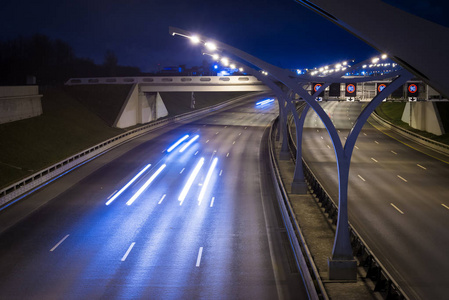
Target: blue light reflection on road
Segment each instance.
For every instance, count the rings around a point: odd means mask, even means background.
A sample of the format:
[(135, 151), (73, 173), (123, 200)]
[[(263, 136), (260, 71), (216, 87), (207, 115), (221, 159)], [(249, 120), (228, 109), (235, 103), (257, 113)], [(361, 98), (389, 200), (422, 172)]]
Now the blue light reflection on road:
[(126, 204), (129, 206), (130, 205), (142, 194), (145, 190), (154, 180), (162, 171), (166, 166), (166, 164), (163, 164), (149, 179), (128, 201)]

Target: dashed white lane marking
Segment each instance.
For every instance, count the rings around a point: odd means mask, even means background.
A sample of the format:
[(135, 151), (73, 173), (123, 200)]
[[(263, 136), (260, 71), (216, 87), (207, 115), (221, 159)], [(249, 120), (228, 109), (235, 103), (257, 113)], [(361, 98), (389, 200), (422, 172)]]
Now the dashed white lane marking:
[(354, 149), (359, 149), (359, 147), (357, 146), (353, 146), (356, 148)]
[(196, 151), (194, 155), (197, 155), (199, 151)]
[(407, 180), (399, 175), (396, 176), (405, 182), (407, 182)]
[(377, 141), (373, 141), (377, 144), (379, 144), (379, 142)]
[(223, 170), (220, 170), (219, 175), (220, 177), (222, 174)]
[(228, 126), (227, 125), (223, 128), (227, 128)]
[(449, 206), (445, 205), (446, 204), (441, 204), (442, 206), (449, 210)]
[(125, 261), (131, 251), (135, 244), (135, 242), (131, 243), (131, 244), (128, 249), (124, 255), (121, 260), (122, 262)]
[(243, 128), (246, 130), (247, 128), (248, 127)]
[(166, 195), (165, 193), (159, 201), (158, 204), (161, 204), (164, 199), (166, 196)]
[(363, 135), (367, 136), (366, 132), (365, 134), (364, 132)]
[(218, 135), (219, 133), (220, 132), (216, 132), (215, 135)]
[(392, 203), (390, 203), (392, 207), (394, 207), (399, 213), (404, 214), (404, 212), (402, 211), (396, 206)]
[(61, 244), (69, 237), (69, 234), (68, 234), (63, 238), (51, 249), (50, 248), (50, 252), (52, 252)]
[(330, 149), (332, 148), (328, 145), (326, 146)]
[(208, 140), (204, 143), (208, 143), (210, 141)]
[(240, 136), (242, 133), (237, 134)]
[(360, 175), (357, 176), (361, 179), (361, 180), (365, 182), (366, 180)]
[(229, 153), (227, 153), (226, 157), (229, 157)]
[(107, 199), (107, 200), (111, 198), (117, 191), (116, 189)]
[(234, 146), (235, 142), (234, 140), (232, 144), (233, 144)]
[(321, 138), (322, 139), (324, 139), (322, 135)]
[(374, 158), (372, 158), (370, 159), (377, 163), (378, 161)]
[(184, 167), (180, 172), (179, 174), (182, 174), (185, 169)]
[(210, 207), (213, 207), (214, 202), (215, 198), (216, 197), (212, 197)]
[(417, 164), (417, 166), (425, 170), (427, 170), (427, 168), (419, 164)]
[(203, 247), (200, 247), (199, 250), (196, 263), (196, 267), (199, 267), (200, 265), (202, 255), (203, 249)]
[(398, 154), (394, 151), (392, 150), (391, 149), (391, 153), (395, 154), (396, 155)]

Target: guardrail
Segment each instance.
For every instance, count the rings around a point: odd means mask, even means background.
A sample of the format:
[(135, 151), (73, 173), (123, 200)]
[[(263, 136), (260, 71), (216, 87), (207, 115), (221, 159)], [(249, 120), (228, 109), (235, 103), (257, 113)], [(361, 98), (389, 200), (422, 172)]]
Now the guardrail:
[(397, 133), (405, 137), (423, 145), (432, 148), (433, 150), (441, 152), (445, 154), (449, 154), (449, 145), (444, 144), (422, 136), (418, 134), (405, 129), (398, 126), (388, 121), (383, 119), (374, 112), (371, 116), (374, 120), (383, 126), (391, 129)]
[(226, 106), (231, 105), (245, 98), (264, 94), (264, 92), (252, 93), (249, 95), (244, 95), (216, 105), (173, 117), (153, 122), (123, 133), (78, 153), (29, 176), (19, 181), (0, 190), (0, 210), (18, 201), (51, 182), (95, 158), (122, 144), (149, 132), (174, 123), (190, 119), (218, 110)]
[[(374, 284), (374, 291), (379, 293), (385, 299), (394, 299), (396, 300), (409, 299), (408, 297), (389, 273), (351, 224), (349, 223), (351, 244), (353, 249), (353, 254), (357, 259), (359, 263), (359, 267), (363, 267), (366, 272), (366, 277), (370, 279)], [(338, 206), (325, 189), (323, 185), (317, 178), (303, 158), (302, 159), (303, 167), (305, 179), (309, 186), (310, 191), (315, 194), (316, 197), (321, 204), (333, 224), (337, 225), (338, 210)], [(290, 117), (288, 129), (289, 130), (288, 139), (289, 151), (294, 162), (296, 163), (296, 144), (291, 129), (291, 119)], [(305, 106), (301, 106), (298, 110), (302, 110)]]
[[(275, 156), (275, 152), (272, 145), (275, 143), (275, 136), (273, 132), (278, 121), (277, 117), (270, 127), (269, 140), (270, 168), (273, 180), (275, 183), (276, 197), (278, 201), (281, 213), (289, 238), (290, 244), (291, 244), (297, 266), (300, 271), (310, 299), (329, 299), (316, 267), (301, 230), (297, 222), (286, 191), (282, 183), (279, 168)], [(304, 256), (308, 257), (306, 262), (306, 260)]]
[(231, 84), (246, 85), (255, 85), (253, 84), (263, 85), (263, 83), (253, 76), (157, 76), (152, 77), (103, 77), (81, 78), (70, 78), (64, 85), (75, 85), (98, 84), (133, 84), (137, 83), (141, 84), (174, 85), (193, 85), (191, 84), (200, 85), (227, 85)]

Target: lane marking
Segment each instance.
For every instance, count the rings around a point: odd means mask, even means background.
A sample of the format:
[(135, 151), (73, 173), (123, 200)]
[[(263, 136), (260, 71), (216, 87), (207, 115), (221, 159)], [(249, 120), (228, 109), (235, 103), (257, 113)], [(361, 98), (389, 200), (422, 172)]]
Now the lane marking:
[(166, 194), (164, 194), (158, 203), (159, 204), (161, 204), (164, 199), (166, 196)]
[(216, 132), (215, 135), (218, 135), (219, 133), (220, 132)]
[(219, 176), (221, 176), (223, 171), (224, 170), (220, 170)]
[(228, 126), (227, 125), (223, 128), (227, 128)]
[(379, 144), (379, 142), (377, 141), (373, 141), (377, 144)]
[(145, 183), (127, 202), (125, 203), (129, 206), (142, 194), (155, 179), (164, 169), (166, 166), (166, 164), (162, 164), (158, 169)]
[(50, 252), (52, 252), (61, 244), (69, 237), (69, 234), (68, 234), (63, 238), (51, 249), (50, 248)]
[(243, 128), (246, 130), (247, 128), (248, 127)]
[(392, 203), (390, 203), (392, 207), (393, 206), (399, 213), (404, 214), (404, 212), (402, 211), (396, 206)]
[(227, 153), (226, 157), (229, 157), (229, 153)]
[(324, 139), (322, 135), (321, 138), (322, 139)]
[(407, 180), (399, 175), (396, 176), (405, 182), (409, 182)]
[(391, 153), (395, 154), (396, 155), (398, 154), (394, 151), (392, 150), (391, 149)]
[(183, 168), (180, 172), (179, 174), (182, 174), (184, 172), (185, 168)]
[(328, 145), (326, 146), (330, 149), (332, 148)]
[(237, 142), (233, 141), (233, 145)]
[(210, 207), (213, 207), (214, 202), (215, 198), (216, 197), (212, 197)]
[(124, 255), (121, 260), (122, 262), (126, 260), (127, 257), (131, 251), (135, 244), (135, 242), (131, 243), (131, 244), (128, 249)]
[(194, 155), (197, 155), (199, 151), (196, 151)]
[(442, 206), (449, 210), (449, 206), (445, 205), (446, 204), (441, 204)]
[(372, 160), (377, 163), (378, 161), (375, 159), (371, 157), (371, 161)]
[(208, 143), (210, 141), (208, 140), (204, 143)]
[(354, 149), (359, 149), (359, 147), (357, 146), (353, 146), (356, 148)]
[(108, 200), (118, 191), (116, 190), (106, 199)]
[(363, 135), (367, 136), (368, 135), (364, 132), (363, 131)]
[(202, 255), (203, 249), (203, 247), (200, 247), (199, 250), (196, 263), (196, 267), (199, 267), (200, 265)]
[(361, 180), (365, 182), (366, 180), (360, 175), (357, 176), (361, 179)]
[(243, 133), (239, 133), (239, 137), (241, 134)]
[(425, 170), (427, 170), (427, 168), (419, 164), (417, 164), (417, 166)]

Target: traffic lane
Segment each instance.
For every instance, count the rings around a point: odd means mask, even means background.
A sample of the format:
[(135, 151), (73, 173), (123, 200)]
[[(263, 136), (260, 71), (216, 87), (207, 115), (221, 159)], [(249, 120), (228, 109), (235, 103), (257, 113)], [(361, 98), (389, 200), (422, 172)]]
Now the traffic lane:
[[(63, 241), (63, 243), (59, 246), (57, 247), (70, 246), (69, 242), (71, 241), (75, 241), (74, 237), (77, 237), (77, 234), (72, 234), (68, 239)], [(94, 240), (98, 244), (103, 244), (101, 240), (102, 239), (99, 239), (97, 234), (92, 233), (92, 229), (91, 231), (91, 236), (93, 236)], [(77, 265), (74, 269), (78, 270), (79, 271), (81, 269), (85, 269), (85, 267), (82, 267), (82, 264), (77, 264)], [(76, 251), (75, 253), (84, 253), (84, 260), (88, 260), (92, 261), (92, 259), (89, 259), (85, 257), (85, 251)], [(134, 231), (129, 229), (131, 226), (126, 226), (126, 230), (127, 234)], [(104, 226), (104, 229), (109, 228), (115, 228), (109, 224), (107, 225), (109, 226)], [(112, 243), (113, 246), (114, 244), (114, 248), (123, 248), (121, 247), (117, 247), (117, 243)], [(93, 267), (93, 270), (101, 270), (104, 268), (99, 268)], [(87, 236), (81, 234), (81, 239), (85, 239), (86, 237)], [(92, 269), (91, 271), (87, 272), (87, 274), (93, 274), (93, 273)], [(86, 247), (86, 251), (89, 251), (90, 247)], [(89, 224), (86, 226), (90, 228), (92, 224)], [(83, 261), (83, 259), (80, 259), (76, 261)], [(99, 266), (103, 266), (108, 264), (102, 264)], [(71, 273), (75, 272), (75, 270), (73, 270), (69, 273)], [(94, 289), (97, 293), (98, 293), (98, 289)], [(74, 293), (74, 295), (79, 295), (79, 293)], [(63, 289), (64, 288), (60, 287), (59, 290)], [(97, 259), (93, 260), (97, 262)], [(118, 219), (123, 219), (121, 218), (115, 218)], [(124, 234), (120, 235), (118, 236), (124, 236), (122, 235)], [(137, 247), (139, 246), (134, 246)], [(93, 294), (88, 294), (91, 295)]]

